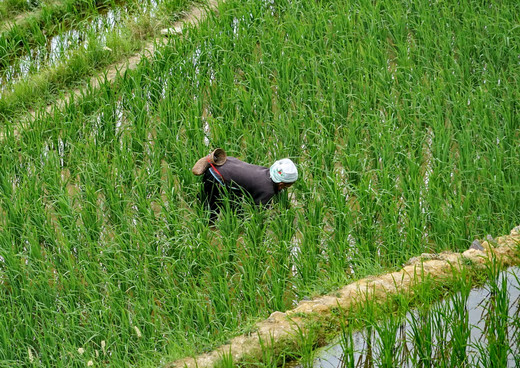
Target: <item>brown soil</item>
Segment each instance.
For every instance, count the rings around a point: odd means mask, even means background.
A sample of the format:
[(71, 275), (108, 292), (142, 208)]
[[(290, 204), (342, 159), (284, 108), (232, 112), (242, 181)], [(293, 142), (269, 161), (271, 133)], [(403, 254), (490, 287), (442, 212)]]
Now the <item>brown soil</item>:
[(237, 336), (229, 343), (209, 353), (176, 361), (166, 365), (170, 368), (177, 367), (212, 367), (222, 359), (223, 355), (232, 356), (234, 363), (242, 363), (261, 360), (262, 354), (262, 345), (272, 347), (275, 352), (287, 347), (296, 345), (299, 335), (307, 333), (311, 322), (315, 331), (317, 325), (326, 326), (331, 319), (334, 312), (340, 308), (345, 311), (363, 304), (368, 298), (376, 302), (387, 300), (389, 296), (408, 292), (427, 278), (440, 281), (453, 279), (454, 271), (466, 267), (480, 270), (493, 257), (504, 267), (520, 264), (520, 225), (507, 236), (500, 237), (495, 240), (485, 241), (481, 243), (484, 250), (470, 249), (462, 253), (445, 252), (440, 254), (426, 254), (413, 258), (402, 270), (375, 277), (369, 277), (345, 286), (333, 294), (320, 297), (311, 301), (303, 301), (295, 308), (286, 312), (273, 312), (268, 319), (257, 324), (257, 328), (253, 334)]

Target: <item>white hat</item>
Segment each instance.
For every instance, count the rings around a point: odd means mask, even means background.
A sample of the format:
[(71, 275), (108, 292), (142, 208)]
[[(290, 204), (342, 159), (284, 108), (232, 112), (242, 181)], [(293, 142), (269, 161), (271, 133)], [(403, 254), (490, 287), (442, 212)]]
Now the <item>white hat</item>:
[(282, 182), (285, 183), (292, 183), (296, 181), (298, 177), (298, 172), (295, 164), (288, 158), (284, 158), (275, 162), (270, 168), (270, 176), (273, 182), (278, 183)]

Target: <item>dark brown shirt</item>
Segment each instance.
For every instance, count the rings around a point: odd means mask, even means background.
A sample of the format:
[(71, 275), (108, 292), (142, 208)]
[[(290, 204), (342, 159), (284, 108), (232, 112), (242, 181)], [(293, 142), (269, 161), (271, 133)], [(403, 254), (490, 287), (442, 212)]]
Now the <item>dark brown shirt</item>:
[(237, 186), (251, 196), (256, 204), (267, 204), (278, 191), (275, 183), (271, 180), (270, 175), (269, 168), (251, 164), (244, 162), (232, 156), (228, 156), (226, 162), (220, 166), (216, 166), (216, 168), (224, 178), (225, 184), (233, 188)]

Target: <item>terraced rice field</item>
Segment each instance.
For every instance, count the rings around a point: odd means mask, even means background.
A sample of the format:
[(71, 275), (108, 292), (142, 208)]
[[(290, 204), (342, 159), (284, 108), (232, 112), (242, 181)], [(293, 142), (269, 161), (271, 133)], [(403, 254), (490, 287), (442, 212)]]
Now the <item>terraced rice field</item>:
[[(199, 24), (163, 41), (132, 70), (123, 70), (115, 80), (95, 87), (86, 85), (92, 76), (140, 51), (194, 4), (188, 1), (60, 1), (22, 2), (7, 0), (0, 4), (0, 117), (0, 367), (160, 366), (173, 360), (213, 349), (277, 310), (288, 310), (299, 300), (320, 294), (362, 277), (400, 268), (405, 261), (424, 252), (460, 251), (487, 234), (505, 234), (520, 223), (520, 135), (518, 79), (520, 75), (520, 5), (515, 1), (379, 1), (227, 0)], [(278, 158), (291, 157), (300, 169), (300, 180), (265, 210), (244, 202), (240, 214), (224, 210), (214, 229), (207, 226), (208, 215), (197, 199), (201, 184), (190, 171), (195, 161), (217, 146), (248, 162), (268, 166)], [(52, 104), (78, 86), (82, 92), (63, 104)]]
[(0, 93), (1, 97), (0, 114), (6, 117), (23, 114), (25, 108), (35, 108), (52, 102), (62, 93), (70, 88), (83, 85), (94, 73), (103, 76), (103, 69), (136, 53), (143, 49), (148, 41), (159, 35), (161, 28), (182, 17), (182, 13), (194, 1), (186, 0), (109, 1), (86, 1), (64, 0), (36, 2), (29, 7), (33, 11), (19, 13), (13, 18), (7, 16), (12, 13), (16, 13), (16, 7), (6, 5), (6, 14), (0, 27), (3, 36), (0, 42)]
[[(518, 267), (499, 273), (495, 270), (489, 274), (490, 280), (485, 286), (472, 289), (466, 280), (460, 280), (458, 287), (458, 291), (445, 299), (426, 304), (417, 309), (408, 310), (407, 306), (398, 308), (398, 312), (379, 322), (374, 314), (374, 306), (369, 303), (363, 316), (357, 315), (357, 322), (351, 315), (342, 326), (340, 335), (336, 342), (320, 350), (310, 352), (297, 367), (396, 367), (447, 367), (460, 366), (483, 367), (517, 367), (520, 362), (518, 341), (520, 288)], [(352, 324), (360, 325), (359, 320), (366, 328), (357, 332), (353, 329)]]

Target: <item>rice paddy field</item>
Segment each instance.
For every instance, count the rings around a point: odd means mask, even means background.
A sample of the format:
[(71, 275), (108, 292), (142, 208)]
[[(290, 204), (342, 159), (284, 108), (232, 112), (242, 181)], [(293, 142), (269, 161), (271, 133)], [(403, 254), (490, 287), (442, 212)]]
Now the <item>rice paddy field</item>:
[[(0, 115), (21, 115), (27, 108), (35, 109), (54, 101), (66, 89), (85, 85), (84, 81), (96, 73), (102, 76), (105, 68), (143, 49), (147, 40), (158, 35), (161, 28), (182, 16), (182, 11), (194, 2), (190, 0), (153, 0), (139, 1), (131, 0), (123, 1), (101, 0), (25, 1), (13, 0), (0, 2), (0, 31), (3, 35), (0, 39)], [(28, 6), (32, 11), (21, 12)], [(15, 6), (13, 2), (19, 3), (20, 7)]]
[[(355, 317), (351, 316), (344, 319), (339, 336), (335, 343), (321, 350), (313, 351), (300, 361), (299, 367), (331, 368), (338, 367), (518, 367), (520, 363), (519, 346), (520, 290), (519, 279), (519, 267), (513, 267), (506, 271), (499, 272), (495, 265), (488, 264), (486, 275), (489, 279), (484, 286), (473, 288), (467, 279), (461, 278), (456, 282), (458, 291), (446, 298), (411, 310), (404, 304), (383, 321), (377, 320), (374, 303), (366, 303), (364, 312)], [(431, 297), (431, 290), (417, 290), (420, 297)], [(365, 325), (362, 331), (354, 331), (352, 325)]]
[[(286, 311), (296, 303), (362, 277), (397, 269), (413, 255), (465, 250), (475, 238), (504, 234), (520, 223), (520, 4), (516, 1), (490, 1), (228, 0), (196, 27), (188, 27), (131, 70), (97, 88), (88, 88), (63, 107), (48, 110), (45, 106), (92, 74), (138, 50), (144, 41), (157, 35), (160, 27), (180, 18), (191, 2), (85, 1), (5, 1), (0, 2), (0, 91), (0, 367), (161, 366), (176, 359), (208, 351), (245, 331), (275, 310)], [(248, 162), (269, 167), (278, 158), (289, 157), (297, 163), (301, 178), (268, 208), (258, 208), (244, 200), (240, 214), (224, 209), (213, 229), (208, 226), (209, 215), (197, 199), (202, 183), (190, 172), (194, 162), (216, 147)], [(49, 38), (58, 35), (65, 41), (54, 49)], [(145, 7), (159, 11), (145, 16)]]

